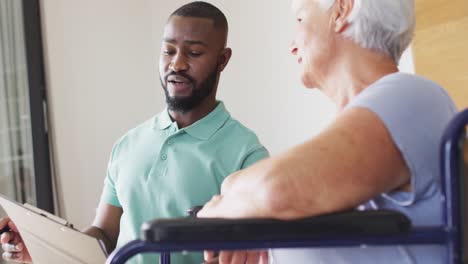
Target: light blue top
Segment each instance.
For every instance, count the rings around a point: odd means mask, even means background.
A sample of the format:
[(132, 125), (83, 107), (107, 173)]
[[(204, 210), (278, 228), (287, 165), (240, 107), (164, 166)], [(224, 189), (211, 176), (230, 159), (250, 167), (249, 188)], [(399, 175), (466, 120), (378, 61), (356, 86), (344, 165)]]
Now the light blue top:
[[(381, 120), (389, 131), (394, 142), (402, 154), (411, 174), (412, 192), (394, 192), (383, 194), (360, 206), (361, 211), (381, 208), (394, 209), (402, 212), (410, 218), (414, 226), (442, 225), (442, 210), (441, 179), (439, 167), (439, 147), (443, 132), (448, 123), (457, 111), (452, 101), (444, 90), (437, 84), (421, 77), (402, 73), (395, 73), (384, 77), (373, 84), (356, 97), (346, 108), (363, 107), (375, 113)], [(339, 264), (344, 263), (373, 264), (394, 264), (436, 264), (446, 263), (447, 255), (447, 249), (442, 246), (393, 246), (349, 248), (308, 249), (286, 250), (274, 250), (272, 253), (275, 263), (326, 263)]]
[[(188, 127), (179, 129), (166, 110), (155, 117), (130, 131), (117, 141), (113, 148), (104, 185), (101, 201), (122, 208), (123, 212), (120, 223), (120, 231), (117, 247), (121, 247), (127, 242), (139, 238), (140, 232), (140, 227), (143, 222), (158, 218), (185, 217), (187, 209), (197, 205), (203, 205), (215, 195), (220, 193), (220, 186), (225, 177), (236, 171), (247, 167), (255, 162), (268, 156), (268, 152), (260, 143), (255, 134), (230, 116), (221, 101), (214, 110), (205, 117)], [(172, 263), (194, 263), (199, 264), (203, 261), (201, 253), (184, 255), (178, 254), (172, 254)], [(143, 256), (139, 256), (127, 263), (157, 263), (154, 256)]]

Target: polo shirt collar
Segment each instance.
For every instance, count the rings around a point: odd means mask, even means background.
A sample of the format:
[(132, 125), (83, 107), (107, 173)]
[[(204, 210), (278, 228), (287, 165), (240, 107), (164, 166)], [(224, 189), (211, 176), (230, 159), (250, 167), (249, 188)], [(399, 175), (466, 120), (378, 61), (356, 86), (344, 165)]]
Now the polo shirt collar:
[(154, 128), (161, 130), (163, 130), (169, 127), (173, 122), (168, 112), (167, 107), (155, 118), (154, 124)]
[[(222, 101), (218, 101), (218, 104), (213, 111), (212, 111), (206, 116), (189, 126), (180, 130), (183, 130), (190, 135), (201, 140), (207, 140), (227, 121), (230, 116), (229, 112), (226, 109)], [(173, 122), (166, 108), (155, 120), (155, 128), (162, 130), (166, 129), (171, 126)]]

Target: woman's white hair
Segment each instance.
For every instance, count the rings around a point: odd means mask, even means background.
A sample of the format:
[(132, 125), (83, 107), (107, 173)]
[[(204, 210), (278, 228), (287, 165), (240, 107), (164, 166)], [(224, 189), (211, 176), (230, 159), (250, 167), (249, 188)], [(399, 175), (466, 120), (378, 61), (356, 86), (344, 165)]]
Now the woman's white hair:
[[(397, 64), (402, 54), (411, 42), (414, 34), (415, 23), (414, 0), (354, 0), (354, 6), (348, 18), (349, 27), (345, 30), (344, 35), (348, 37), (364, 48), (374, 49), (384, 53), (390, 55)], [(320, 5), (325, 9), (331, 8), (336, 0), (318, 0)]]

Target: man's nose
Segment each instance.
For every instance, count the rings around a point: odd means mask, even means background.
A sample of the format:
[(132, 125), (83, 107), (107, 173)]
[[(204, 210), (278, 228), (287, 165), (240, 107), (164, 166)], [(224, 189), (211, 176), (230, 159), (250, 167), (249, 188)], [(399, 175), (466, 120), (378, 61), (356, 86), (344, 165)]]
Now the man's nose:
[(298, 49), (294, 41), (292, 41), (289, 47), (290, 52), (294, 55), (297, 55)]
[(177, 72), (185, 71), (188, 69), (188, 65), (183, 55), (177, 55), (175, 56), (174, 56), (169, 66), (170, 70)]

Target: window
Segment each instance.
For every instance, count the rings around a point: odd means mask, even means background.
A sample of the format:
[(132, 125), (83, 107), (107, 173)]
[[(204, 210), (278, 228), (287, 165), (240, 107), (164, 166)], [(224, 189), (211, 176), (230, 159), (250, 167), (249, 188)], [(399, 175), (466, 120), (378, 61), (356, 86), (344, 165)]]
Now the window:
[(0, 0), (0, 7), (0, 193), (22, 203), (30, 203), (50, 212), (54, 211), (48, 136), (46, 114), (46, 106), (42, 43), (38, 0)]

